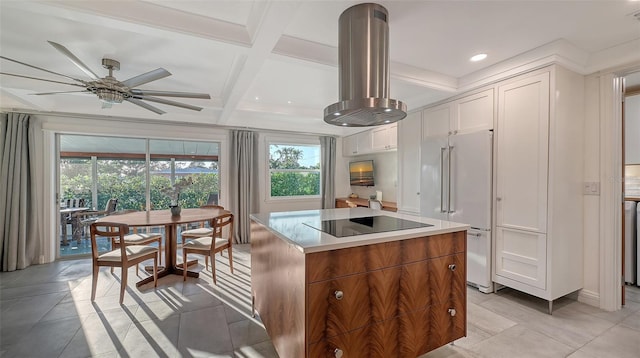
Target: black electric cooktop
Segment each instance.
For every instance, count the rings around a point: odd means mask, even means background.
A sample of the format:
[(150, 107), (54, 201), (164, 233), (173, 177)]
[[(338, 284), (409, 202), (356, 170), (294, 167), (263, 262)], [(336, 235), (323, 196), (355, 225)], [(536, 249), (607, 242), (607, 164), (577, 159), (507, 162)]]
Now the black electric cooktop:
[(304, 223), (306, 225), (336, 237), (344, 237), (383, 232), (429, 227), (434, 225), (387, 216), (367, 216), (367, 217), (333, 220), (327, 220), (321, 221), (320, 225), (313, 223)]

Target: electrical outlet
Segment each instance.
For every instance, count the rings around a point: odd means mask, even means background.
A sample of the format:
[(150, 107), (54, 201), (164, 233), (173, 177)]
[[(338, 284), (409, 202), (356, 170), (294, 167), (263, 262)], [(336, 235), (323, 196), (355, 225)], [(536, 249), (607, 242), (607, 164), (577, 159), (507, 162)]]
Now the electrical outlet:
[(584, 182), (583, 187), (583, 194), (586, 195), (600, 195), (600, 183), (598, 182)]

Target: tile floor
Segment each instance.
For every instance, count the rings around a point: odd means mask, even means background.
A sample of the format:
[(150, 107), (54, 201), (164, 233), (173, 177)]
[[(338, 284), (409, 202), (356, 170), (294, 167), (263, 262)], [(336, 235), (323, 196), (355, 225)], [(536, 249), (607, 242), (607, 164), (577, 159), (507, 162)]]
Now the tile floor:
[[(30, 267), (24, 270), (0, 274), (0, 357), (278, 357), (261, 323), (250, 316), (250, 258), (248, 245), (235, 245), (234, 250), (235, 275), (229, 275), (227, 258), (217, 257), (218, 286), (212, 284), (211, 273), (200, 266), (201, 277), (183, 282), (180, 276), (168, 276), (160, 280), (158, 288), (154, 290), (151, 284), (135, 288), (135, 269), (131, 268), (129, 289), (122, 307), (118, 303), (120, 273), (111, 274), (108, 269), (102, 269), (98, 283), (97, 300), (90, 302), (91, 264), (89, 259), (63, 261)], [(475, 357), (558, 357), (585, 358), (616, 357), (640, 358), (640, 288), (627, 286), (627, 305), (620, 311), (608, 312), (565, 298), (555, 301), (553, 316), (546, 314), (547, 302), (509, 289), (504, 289), (495, 294), (483, 294), (472, 288), (468, 288), (468, 336), (423, 356), (422, 358)]]

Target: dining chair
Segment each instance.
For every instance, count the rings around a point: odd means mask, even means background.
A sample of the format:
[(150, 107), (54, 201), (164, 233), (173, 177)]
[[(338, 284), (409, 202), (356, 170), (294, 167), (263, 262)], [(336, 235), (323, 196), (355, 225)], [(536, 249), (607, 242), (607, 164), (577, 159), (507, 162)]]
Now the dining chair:
[(80, 243), (80, 237), (85, 235), (85, 228), (90, 225), (98, 219), (116, 212), (118, 199), (116, 198), (110, 198), (106, 204), (104, 210), (90, 210), (74, 213), (73, 216), (76, 221), (76, 226), (74, 234), (74, 238), (76, 238)]
[[(190, 240), (202, 237), (211, 235), (212, 231), (212, 225), (210, 222), (210, 227), (205, 227), (203, 221), (198, 228), (187, 230), (181, 232), (181, 236), (184, 244), (185, 240)], [(212, 204), (201, 205), (200, 208), (212, 208), (217, 209), (224, 210), (223, 206)], [(208, 269), (209, 264), (208, 257), (205, 257), (205, 268)]]
[[(190, 253), (203, 255), (211, 258), (211, 267), (214, 284), (216, 284), (215, 255), (217, 252), (221, 252), (226, 249), (228, 254), (230, 271), (233, 275), (232, 247), (233, 229), (233, 225), (234, 217), (232, 213), (225, 213), (211, 220), (212, 232), (210, 235), (194, 239), (183, 244), (183, 262), (187, 263), (187, 255)], [(187, 272), (186, 267), (183, 271), (183, 280), (186, 282)]]
[[(138, 228), (134, 228), (132, 233), (128, 234), (124, 236), (124, 241), (125, 245), (147, 245), (156, 242), (158, 243), (158, 249), (159, 253), (158, 258), (159, 265), (162, 265), (162, 234), (158, 233), (148, 232), (142, 233), (138, 232)], [(111, 245), (112, 249), (118, 248), (120, 244), (120, 238), (115, 236), (111, 238)], [(112, 216), (135, 212), (137, 210), (129, 209), (118, 211), (111, 214)], [(136, 274), (138, 274), (138, 265), (136, 265)], [(113, 266), (110, 271), (113, 272)]]
[(94, 301), (96, 292), (98, 275), (100, 266), (113, 267), (121, 267), (121, 277), (120, 304), (122, 304), (127, 283), (128, 268), (146, 260), (153, 259), (153, 269), (154, 287), (157, 287), (158, 248), (146, 245), (120, 245), (120, 247), (107, 252), (99, 253), (96, 239), (98, 236), (111, 238), (116, 237), (122, 242), (124, 242), (124, 236), (128, 234), (129, 230), (128, 225), (119, 223), (107, 222), (95, 222), (90, 225), (90, 233), (92, 256), (92, 266), (93, 270), (92, 282), (91, 301)]
[(382, 210), (382, 204), (380, 201), (372, 199), (370, 199), (369, 202), (369, 207), (372, 209), (378, 210)]

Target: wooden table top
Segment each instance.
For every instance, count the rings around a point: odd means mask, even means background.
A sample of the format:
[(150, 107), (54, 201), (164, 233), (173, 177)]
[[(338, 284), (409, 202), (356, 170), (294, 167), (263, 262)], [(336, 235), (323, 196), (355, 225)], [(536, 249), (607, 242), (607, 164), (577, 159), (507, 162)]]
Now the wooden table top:
[(228, 211), (215, 208), (189, 208), (181, 210), (181, 215), (177, 216), (172, 216), (170, 210), (153, 210), (149, 212), (143, 211), (134, 212), (123, 214), (107, 216), (97, 220), (97, 222), (113, 222), (126, 224), (129, 226), (143, 227), (148, 226), (173, 225), (210, 220), (220, 215), (228, 212)]

